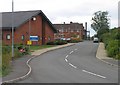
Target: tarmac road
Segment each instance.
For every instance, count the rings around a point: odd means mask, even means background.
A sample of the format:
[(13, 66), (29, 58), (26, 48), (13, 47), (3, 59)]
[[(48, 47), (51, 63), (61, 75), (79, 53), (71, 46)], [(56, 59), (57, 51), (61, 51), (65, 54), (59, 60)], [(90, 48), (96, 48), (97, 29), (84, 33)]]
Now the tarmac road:
[(101, 61), (96, 58), (96, 52), (98, 47), (98, 43), (94, 43), (90, 41), (83, 41), (85, 42), (81, 42), (69, 47), (64, 48), (48, 52), (44, 54), (43, 54), (36, 58), (32, 60), (30, 64), (32, 68), (32, 73), (30, 77), (22, 81), (17, 82), (20, 83), (117, 83), (118, 81), (118, 68), (113, 66), (108, 65)]

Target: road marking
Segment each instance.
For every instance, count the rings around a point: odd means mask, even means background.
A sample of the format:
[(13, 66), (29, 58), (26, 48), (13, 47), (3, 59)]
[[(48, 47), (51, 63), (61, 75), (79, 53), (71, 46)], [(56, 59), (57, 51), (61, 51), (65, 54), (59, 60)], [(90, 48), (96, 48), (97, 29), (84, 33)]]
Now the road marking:
[(68, 62), (68, 61), (65, 57), (65, 61)]
[(75, 51), (77, 50), (76, 48)]
[(68, 58), (68, 55), (65, 57)]
[(102, 77), (100, 78), (105, 78), (107, 77), (103, 76), (90, 72), (85, 70), (82, 70), (83, 72), (91, 74), (95, 76)]
[(75, 68), (77, 68), (77, 67), (70, 63), (69, 64), (69, 65)]
[(71, 54), (75, 51), (72, 51), (68, 54)]

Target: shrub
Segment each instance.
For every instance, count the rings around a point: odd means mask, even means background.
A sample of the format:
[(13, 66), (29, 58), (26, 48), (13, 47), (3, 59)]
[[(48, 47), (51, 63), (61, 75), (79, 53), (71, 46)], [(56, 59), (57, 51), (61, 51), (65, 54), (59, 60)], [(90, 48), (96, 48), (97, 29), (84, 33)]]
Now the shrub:
[(52, 41), (53, 42), (48, 42), (47, 45), (54, 45), (56, 44)]
[(120, 41), (116, 40), (113, 40), (109, 41), (109, 42), (106, 48), (107, 50), (108, 56), (110, 57), (114, 57), (115, 58), (119, 53), (119, 49), (118, 42)]
[[(2, 70), (2, 74), (5, 75), (7, 75), (9, 72), (11, 66), (12, 54), (11, 50), (12, 52), (11, 48), (12, 50), (11, 46), (4, 46), (6, 45), (2, 46), (2, 68), (0, 70)], [(24, 55), (29, 53), (29, 51), (28, 47), (26, 47), (22, 45), (15, 45), (14, 48), (14, 59), (18, 58)], [(24, 54), (20, 52), (19, 51), (20, 48), (24, 48), (26, 51)], [(18, 48), (19, 48), (19, 49), (18, 50)]]
[(115, 58), (120, 60), (120, 53), (116, 55)]
[(106, 48), (110, 40), (112, 40), (109, 33), (106, 33), (101, 36), (101, 41), (104, 42), (105, 46), (105, 48)]
[(70, 43), (75, 43), (82, 42), (80, 40), (70, 40)]
[[(16, 52), (18, 55), (19, 56), (25, 55), (30, 53), (29, 47), (21, 44), (19, 44), (15, 46), (16, 50)], [(20, 53), (22, 52), (18, 52), (22, 49), (26, 50), (24, 51), (26, 52)]]
[(57, 40), (53, 42), (56, 44), (54, 45), (60, 45), (67, 44), (67, 41), (63, 40)]
[(25, 51), (25, 55), (28, 54), (30, 54), (30, 50), (28, 46), (27, 46), (24, 48), (26, 52)]
[(14, 51), (14, 58), (18, 58), (22, 56), (23, 56), (23, 54), (19, 52), (20, 51), (16, 48)]
[(120, 59), (120, 42), (119, 44), (120, 40), (120, 29), (114, 28), (116, 29), (112, 29), (108, 32), (110, 33), (106, 33), (102, 35), (102, 38), (101, 36), (103, 43), (104, 41), (105, 47), (107, 51), (108, 56), (116, 59)]
[(67, 41), (61, 40), (54, 40), (56, 41), (48, 42), (47, 45), (60, 45), (67, 44)]
[(2, 49), (2, 73), (3, 75), (7, 75), (10, 67), (10, 64), (12, 57), (11, 51), (11, 47), (9, 46), (3, 46)]

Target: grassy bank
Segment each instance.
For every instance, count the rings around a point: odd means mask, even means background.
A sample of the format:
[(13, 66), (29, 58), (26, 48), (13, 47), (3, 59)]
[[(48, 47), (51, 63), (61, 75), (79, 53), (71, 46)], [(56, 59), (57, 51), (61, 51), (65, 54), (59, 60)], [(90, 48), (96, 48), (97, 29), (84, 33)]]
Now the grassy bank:
[(10, 66), (11, 68), (10, 63), (12, 59), (10, 58), (12, 58), (11, 51), (11, 47), (7, 46), (3, 46), (2, 49), (2, 66), (1, 70), (2, 72), (2, 76), (3, 76), (7, 75), (10, 71)]
[[(11, 69), (12, 54), (11, 50), (12, 50), (11, 46), (4, 46), (6, 45), (2, 46), (2, 65), (0, 69), (0, 75), (4, 76), (8, 75), (11, 71), (12, 67)], [(15, 45), (14, 52), (14, 59), (16, 59), (21, 57), (27, 54), (30, 54), (29, 47), (29, 46), (21, 45)], [(48, 48), (56, 46), (57, 45), (42, 45), (40, 46), (30, 46), (30, 49), (30, 50), (35, 51), (36, 50)], [(21, 53), (18, 48), (21, 48), (19, 49), (23, 48), (27, 51), (25, 53)]]
[(117, 29), (111, 29), (109, 33), (106, 33), (102, 35), (102, 41), (104, 42), (106, 50), (107, 50), (107, 53), (108, 57), (111, 57), (115, 59), (119, 59), (120, 61), (120, 29), (116, 28)]
[[(2, 48), (2, 65), (0, 70), (2, 71), (2, 76), (5, 76), (9, 74), (11, 70), (11, 63), (12, 59), (16, 59), (22, 57), (24, 55), (29, 54), (29, 52), (28, 48), (22, 45), (15, 45), (14, 48), (14, 58), (12, 58), (12, 47), (10, 46), (3, 45)], [(20, 52), (18, 48), (25, 48), (26, 50), (26, 52), (24, 53)]]

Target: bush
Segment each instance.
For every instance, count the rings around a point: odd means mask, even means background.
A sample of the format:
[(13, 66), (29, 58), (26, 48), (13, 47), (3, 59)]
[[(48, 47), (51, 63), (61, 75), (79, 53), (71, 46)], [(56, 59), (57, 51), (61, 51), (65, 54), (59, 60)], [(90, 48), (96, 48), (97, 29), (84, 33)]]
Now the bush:
[(56, 40), (52, 42), (48, 42), (47, 45), (60, 45), (67, 44), (67, 41), (61, 40)]
[(56, 44), (54, 45), (60, 45), (67, 44), (67, 41), (63, 40), (57, 40), (53, 42)]
[(28, 46), (27, 46), (24, 48), (26, 52), (25, 51), (25, 55), (30, 54), (30, 51)]
[(108, 56), (110, 57), (114, 57), (115, 58), (119, 53), (119, 49), (118, 42), (120, 41), (116, 40), (113, 40), (109, 41), (109, 42), (106, 48), (107, 50)]
[(103, 34), (101, 38), (105, 45), (105, 47), (107, 51), (109, 57), (112, 57), (116, 59), (120, 59), (120, 42), (119, 44), (120, 40), (120, 29), (114, 28), (116, 29), (111, 29), (109, 33), (107, 33)]
[(82, 41), (78, 39), (79, 40), (75, 39), (73, 39), (68, 42), (73, 43), (77, 43)]
[[(2, 46), (2, 68), (0, 70), (2, 70), (2, 75), (4, 76), (8, 74), (10, 70), (12, 57), (12, 52), (11, 48), (12, 50), (11, 46), (4, 46), (6, 45)], [(26, 47), (22, 45), (15, 45), (14, 48), (14, 59), (18, 58), (24, 55), (29, 53), (29, 51), (28, 47)], [(20, 52), (19, 51), (20, 48), (24, 48), (26, 51), (24, 54)]]
[(8, 72), (10, 67), (10, 63), (12, 59), (11, 48), (10, 46), (3, 46), (2, 49), (2, 74), (3, 76), (8, 74), (10, 72)]
[(19, 52), (20, 51), (16, 48), (14, 51), (14, 58), (18, 58), (22, 56), (23, 56), (23, 54)]
[(53, 42), (48, 42), (47, 45), (54, 45), (56, 44), (52, 41)]
[[(16, 45), (15, 48), (16, 48), (16, 52), (18, 55), (19, 56), (30, 54), (30, 52), (29, 47), (21, 44), (20, 45)], [(24, 51), (26, 52), (18, 52), (22, 49), (26, 50)]]
[(120, 60), (120, 53), (116, 55), (115, 58), (119, 60)]

